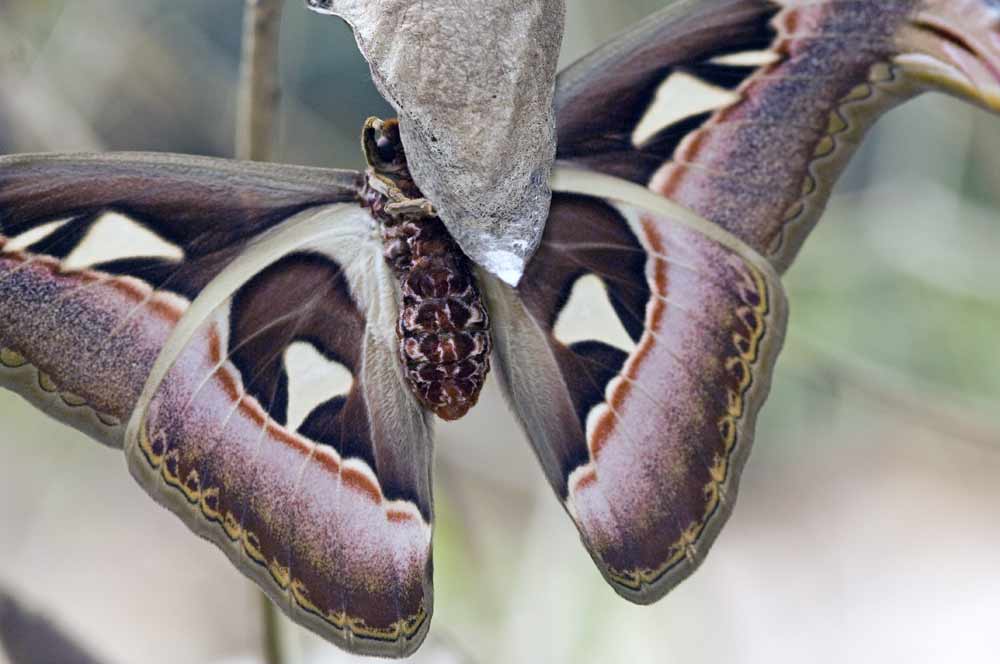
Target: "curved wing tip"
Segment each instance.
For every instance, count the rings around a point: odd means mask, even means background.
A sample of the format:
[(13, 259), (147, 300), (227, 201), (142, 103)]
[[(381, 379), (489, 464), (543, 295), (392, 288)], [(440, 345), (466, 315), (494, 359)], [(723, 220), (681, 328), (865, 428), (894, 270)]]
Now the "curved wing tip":
[(402, 659), (410, 657), (420, 648), (426, 637), (430, 621), (428, 617), (421, 629), (411, 637), (407, 637), (394, 641), (381, 641), (369, 639), (352, 634), (346, 636), (336, 631), (324, 632), (317, 632), (326, 640), (333, 645), (353, 655), (385, 658), (390, 659)]
[(656, 603), (678, 584), (677, 583), (665, 584), (658, 588), (656, 584), (641, 587), (639, 591), (626, 587), (614, 582), (610, 583), (617, 595), (636, 605), (647, 606)]
[(397, 621), (394, 626), (397, 635), (391, 638), (388, 634), (362, 633), (365, 629), (363, 623), (359, 626), (362, 632), (356, 631), (353, 625), (359, 624), (342, 618), (336, 622), (297, 601), (295, 594), (272, 583), (265, 581), (257, 574), (260, 570), (238, 565), (239, 570), (256, 583), (288, 620), (309, 631), (341, 650), (353, 655), (398, 659), (409, 657), (419, 649), (428, 634), (433, 613), (433, 591), (425, 593), (422, 611), (417, 615)]
[[(657, 602), (697, 571), (708, 556), (718, 536), (732, 514), (738, 488), (738, 482), (744, 463), (740, 463), (732, 483), (727, 488), (728, 498), (708, 520), (699, 536), (689, 547), (686, 555), (674, 564), (665, 569), (651, 581), (646, 580), (652, 573), (650, 569), (634, 568), (623, 573), (611, 570), (595, 555), (595, 561), (605, 579), (618, 595), (637, 605), (649, 605)], [(623, 582), (621, 578), (634, 578), (639, 580), (633, 584)], [(664, 556), (664, 560), (670, 560), (669, 556)]]
[[(616, 579), (602, 567), (602, 572), (609, 583), (618, 595), (631, 602), (638, 605), (650, 605), (657, 602), (692, 575), (701, 565), (707, 556), (715, 537), (716, 532), (700, 547), (693, 554), (686, 556), (676, 565), (651, 582), (643, 580), (636, 586), (627, 585)], [(632, 569), (631, 574), (641, 576), (644, 572)]]
[[(641, 605), (650, 605), (656, 603), (696, 571), (705, 557), (707, 551), (699, 553), (694, 559), (689, 558), (653, 582), (641, 581), (637, 587), (625, 584), (606, 573), (605, 577), (616, 593), (623, 598), (634, 604)], [(640, 574), (636, 570), (632, 574)]]

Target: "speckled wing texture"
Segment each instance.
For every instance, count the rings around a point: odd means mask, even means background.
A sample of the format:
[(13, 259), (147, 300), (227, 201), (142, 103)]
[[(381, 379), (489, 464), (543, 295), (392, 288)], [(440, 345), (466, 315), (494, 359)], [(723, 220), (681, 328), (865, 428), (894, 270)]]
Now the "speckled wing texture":
[(192, 530), (215, 543), (292, 618), (352, 652), (398, 657), (414, 651), (427, 631), (432, 607), (430, 547), (431, 521), (430, 465), (432, 446), (427, 417), (406, 388), (395, 350), (396, 294), (370, 214), (357, 203), (359, 174), (168, 155), (113, 154), (96, 156), (20, 156), (0, 158), (0, 381), (51, 415), (125, 451), (131, 473), (156, 500), (178, 514)]
[[(557, 169), (552, 210), (541, 247), (516, 291), (484, 276), (494, 327), (496, 368), (513, 409), (519, 416), (550, 481), (602, 573), (620, 595), (640, 604), (655, 601), (698, 566), (733, 506), (741, 470), (752, 443), (755, 419), (769, 388), (771, 373), (784, 333), (786, 316), (784, 292), (771, 265), (747, 246), (710, 223), (636, 185), (598, 174)], [(604, 298), (624, 332), (610, 340), (598, 327), (563, 326), (561, 319), (571, 313), (576, 290), (595, 278), (600, 284), (582, 306), (594, 310)]]

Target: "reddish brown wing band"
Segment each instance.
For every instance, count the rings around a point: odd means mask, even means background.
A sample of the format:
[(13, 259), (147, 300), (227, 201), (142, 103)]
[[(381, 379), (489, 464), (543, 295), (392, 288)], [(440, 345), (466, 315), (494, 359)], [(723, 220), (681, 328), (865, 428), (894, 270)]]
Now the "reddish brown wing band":
[[(784, 293), (771, 265), (738, 240), (642, 188), (596, 174), (562, 171), (553, 180), (555, 196), (543, 243), (516, 292), (491, 279), (488, 291), (493, 315), (508, 322), (495, 331), (498, 370), (513, 407), (519, 415), (552, 484), (606, 578), (625, 598), (642, 603), (655, 601), (699, 565), (735, 501), (740, 472), (751, 446), (756, 415), (768, 392), (772, 368), (784, 334), (786, 313)], [(598, 277), (633, 344), (630, 351), (592, 339), (566, 345), (556, 335), (557, 321), (576, 282), (589, 275)]]
[[(405, 388), (395, 352), (395, 297), (370, 215), (355, 202), (357, 177), (354, 173), (249, 165), (182, 157), (113, 155), (105, 157), (19, 157), (0, 160), (0, 221), (5, 232), (0, 250), (0, 380), (55, 416), (114, 446), (124, 445), (133, 474), (153, 497), (180, 515), (191, 528), (216, 543), (293, 618), (353, 652), (398, 656), (414, 651), (426, 633), (432, 608), (430, 573), (430, 433), (424, 414)], [(347, 370), (350, 384), (317, 399), (299, 422), (289, 422), (296, 397), (286, 369), (286, 352), (294, 343), (308, 344), (322, 358)], [(79, 267), (81, 252), (107, 222), (109, 212), (119, 213), (178, 252), (176, 257), (130, 256)]]

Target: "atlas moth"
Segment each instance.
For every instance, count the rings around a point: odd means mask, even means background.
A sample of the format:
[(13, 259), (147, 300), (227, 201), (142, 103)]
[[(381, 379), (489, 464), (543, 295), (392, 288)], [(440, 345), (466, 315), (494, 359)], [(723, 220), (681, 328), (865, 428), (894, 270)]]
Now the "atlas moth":
[[(403, 657), (418, 648), (431, 625), (432, 413), (454, 418), (472, 406), (491, 368), (597, 568), (618, 594), (635, 603), (655, 602), (698, 567), (730, 513), (784, 332), (788, 307), (780, 279), (823, 210), (833, 184), (867, 129), (885, 111), (925, 90), (940, 89), (994, 110), (1000, 109), (1000, 12), (992, 0), (796, 1), (710, 0), (673, 4), (562, 72), (556, 86), (557, 158), (544, 239), (515, 288), (473, 265), (437, 224), (434, 202), (421, 196), (392, 123), (372, 119), (365, 128), (366, 173), (143, 153), (18, 155), (0, 157), (0, 382), (48, 414), (125, 453), (131, 472), (148, 493), (221, 549), (293, 619), (352, 652)], [(565, 340), (559, 323), (576, 285), (597, 279), (625, 332), (618, 345), (599, 339)], [(306, 413), (290, 412), (286, 357), (295, 345), (306, 344), (350, 375), (344, 391), (318, 395)], [(106, 260), (82, 258), (89, 238), (110, 219), (150, 235), (155, 249)]]

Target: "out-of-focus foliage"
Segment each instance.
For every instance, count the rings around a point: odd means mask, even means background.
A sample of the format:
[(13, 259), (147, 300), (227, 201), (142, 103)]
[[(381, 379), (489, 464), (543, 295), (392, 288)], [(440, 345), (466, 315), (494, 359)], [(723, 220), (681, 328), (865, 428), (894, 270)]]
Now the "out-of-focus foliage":
[[(496, 662), (994, 662), (999, 649), (1000, 579), (994, 559), (1000, 543), (995, 507), (1000, 500), (1000, 200), (1000, 119), (942, 97), (925, 97), (890, 114), (876, 127), (845, 176), (825, 218), (786, 277), (791, 306), (790, 329), (735, 511), (702, 569), (652, 608), (631, 606), (608, 589), (586, 554), (493, 385), (465, 421), (438, 427), (435, 618), (418, 662)], [(260, 662), (257, 592), (219, 554), (146, 497), (128, 476), (122, 456), (47, 420), (6, 392), (0, 396), (0, 581), (80, 637), (88, 651), (112, 662)], [(0, 0), (0, 152), (87, 149), (153, 149), (221, 155), (231, 154), (241, 3), (237, 0)], [(285, 11), (282, 48), (283, 96), (277, 160), (346, 167), (361, 166), (357, 137), (364, 116), (391, 113), (376, 93), (347, 28), (307, 13), (296, 0)], [(621, 3), (580, 0), (568, 3), (564, 64), (661, 5), (658, 0)], [(290, 627), (287, 634), (296, 661), (346, 662), (352, 659)]]
[[(6, 0), (0, 7), (0, 43), (4, 132), (0, 137), (0, 151), (95, 149), (165, 150), (225, 156), (232, 154), (242, 3), (237, 0), (187, 0), (127, 2), (119, 0), (89, 0), (85, 3)], [(377, 94), (347, 26), (337, 21), (324, 21), (293, 3), (284, 19), (281, 58), (284, 89), (277, 159), (283, 161), (345, 167), (360, 167), (359, 137), (362, 120), (372, 114), (391, 115), (391, 110)]]

